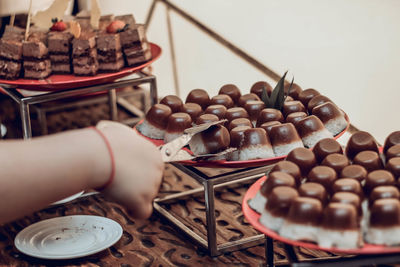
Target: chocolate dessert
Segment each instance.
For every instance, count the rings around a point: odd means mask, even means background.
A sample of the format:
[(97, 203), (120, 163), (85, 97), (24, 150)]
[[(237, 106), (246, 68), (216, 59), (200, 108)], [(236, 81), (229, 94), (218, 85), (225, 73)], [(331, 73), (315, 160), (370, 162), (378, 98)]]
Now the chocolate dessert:
[(250, 126), (243, 125), (239, 126), (238, 126), (230, 130), (230, 147), (235, 148), (237, 148), (238, 149), (229, 154), (229, 160), (235, 161), (239, 160), (240, 148), (243, 142), (244, 138), (244, 133), (246, 130), (251, 128)]
[(386, 165), (385, 169), (390, 172), (391, 172), (395, 179), (398, 180), (400, 177), (400, 157), (394, 157), (390, 159), (389, 159)]
[(281, 125), (282, 123), (278, 121), (268, 121), (270, 122), (266, 122), (260, 125), (259, 128), (264, 128), (262, 129), (266, 130), (267, 134), (270, 134), (270, 131), (273, 126), (277, 125)]
[(191, 118), (189, 114), (185, 113), (177, 112), (179, 113), (174, 113), (169, 116), (165, 134), (164, 137), (164, 142), (167, 143), (179, 137), (183, 134), (184, 130), (191, 127), (192, 122)]
[(289, 174), (294, 178), (296, 182), (296, 186), (300, 186), (300, 185), (302, 181), (302, 177), (300, 169), (295, 163), (288, 161), (280, 161), (271, 169), (271, 173), (277, 171), (284, 172)]
[(336, 105), (331, 102), (327, 102), (325, 103), (317, 106), (313, 108), (312, 113), (312, 114), (317, 116), (323, 123), (327, 129), (331, 132), (333, 136), (335, 136), (344, 130), (347, 126), (347, 122), (343, 113)]
[(248, 126), (249, 128), (253, 128), (253, 126), (249, 119), (245, 118), (238, 118), (231, 121), (228, 126), (228, 130), (230, 131), (235, 128), (239, 126)]
[(274, 152), (277, 157), (286, 155), (295, 149), (300, 148), (304, 148), (301, 139), (292, 123), (284, 123), (284, 124), (276, 125), (272, 126), (268, 134), (269, 134), (270, 140), (273, 147)]
[(311, 88), (304, 90), (298, 94), (298, 100), (302, 102), (305, 107), (308, 107), (308, 102), (314, 97), (321, 94), (316, 90)]
[(217, 115), (213, 114), (203, 114), (198, 117), (197, 118), (195, 122), (196, 125), (201, 125), (199, 124), (214, 122), (219, 121), (219, 119)]
[(48, 77), (51, 73), (51, 63), (48, 57), (47, 37), (45, 32), (32, 32), (28, 38), (27, 41), (23, 42), (22, 50), (23, 58), (24, 77), (34, 79), (42, 79)]
[(300, 196), (305, 197), (318, 199), (322, 204), (324, 207), (327, 203), (328, 199), (328, 194), (325, 188), (325, 187), (318, 183), (308, 182), (301, 184), (298, 190)]
[(244, 108), (240, 107), (235, 107), (227, 110), (225, 114), (225, 117), (228, 121), (228, 123), (235, 119), (242, 118), (249, 118), (249, 116), (247, 112)]
[(400, 144), (397, 144), (389, 148), (386, 152), (386, 161), (387, 161), (392, 158), (396, 157), (400, 157)]
[(297, 122), (304, 118), (308, 116), (305, 112), (293, 112), (295, 113), (291, 113), (287, 115), (286, 120), (287, 123), (293, 123), (291, 124), (296, 125)]
[(366, 178), (368, 173), (366, 169), (362, 166), (355, 164), (351, 164), (353, 165), (349, 165), (343, 168), (339, 176), (341, 178), (351, 178), (356, 180), (361, 183), (363, 183), (364, 182)]
[(13, 28), (6, 28), (5, 34), (4, 34), (2, 39), (0, 39), (0, 77), (7, 79), (16, 79), (20, 77), (22, 66), (22, 50), (23, 52), (22, 45), (23, 35), (17, 32), (13, 32)]
[(307, 181), (310, 182), (318, 183), (324, 186), (327, 191), (327, 192), (331, 193), (332, 191), (332, 186), (336, 180), (337, 179), (337, 175), (335, 171), (331, 168), (326, 166), (315, 166), (315, 167), (311, 169), (307, 176)]
[(304, 118), (298, 121), (295, 125), (298, 132), (302, 140), (305, 147), (307, 147), (311, 148), (318, 142), (323, 139), (328, 138), (333, 138), (333, 135), (326, 129), (324, 125), (321, 121), (317, 116), (312, 115)]
[(185, 103), (194, 103), (198, 104), (202, 107), (203, 111), (210, 103), (210, 98), (207, 92), (203, 89), (192, 89), (187, 96)]
[(352, 135), (348, 141), (346, 148), (346, 155), (347, 155), (349, 159), (353, 159), (358, 153), (365, 150), (369, 150), (374, 151), (379, 153), (378, 146), (373, 136), (367, 132), (363, 131), (358, 131)]
[(145, 29), (144, 25), (140, 24), (125, 28), (120, 34), (120, 39), (122, 48), (124, 55), (126, 61), (128, 66), (132, 66), (137, 64), (142, 63), (151, 59), (151, 51), (145, 35)]
[(292, 113), (299, 112), (306, 112), (306, 110), (303, 104), (299, 101), (294, 101), (294, 100), (292, 101), (285, 101), (283, 105), (283, 114), (285, 118), (290, 114)]
[(251, 86), (250, 93), (256, 94), (260, 99), (262, 96), (263, 89), (265, 89), (267, 94), (270, 95), (271, 95), (273, 89), (271, 85), (265, 81), (259, 81), (255, 83)]
[(396, 132), (392, 132), (385, 140), (383, 153), (384, 152), (386, 155), (387, 150), (391, 147), (395, 145), (400, 144), (400, 131), (394, 131)]
[(178, 112), (180, 112), (182, 108), (183, 104), (182, 100), (177, 96), (173, 95), (167, 95), (160, 100), (160, 104), (162, 104), (166, 105), (170, 107), (173, 113)]
[(226, 107), (228, 109), (233, 107), (234, 105), (234, 103), (230, 96), (223, 94), (219, 95), (217, 95), (211, 98), (210, 103), (208, 104), (213, 105), (222, 105)]
[(212, 105), (208, 106), (204, 112), (206, 114), (213, 114), (215, 115), (221, 120), (225, 118), (225, 116), (227, 109), (224, 105), (218, 104), (214, 105)]
[(230, 96), (232, 100), (233, 100), (235, 104), (237, 104), (239, 99), (241, 95), (241, 93), (239, 89), (236, 85), (232, 84), (226, 84), (221, 87), (218, 93), (219, 94), (224, 94)]
[(230, 135), (228, 130), (223, 126), (219, 125), (215, 125), (204, 131), (195, 135), (190, 141), (189, 144), (190, 150), (196, 155), (208, 154), (217, 153), (222, 151), (226, 149), (230, 144)]
[(91, 32), (84, 32), (77, 38), (73, 39), (72, 44), (72, 54), (73, 70), (75, 75), (96, 75), (98, 70), (99, 65), (97, 58), (96, 41), (96, 37), (95, 33)]
[(61, 32), (55, 31), (51, 31), (48, 36), (48, 47), (49, 57), (51, 62), (52, 72), (55, 73), (72, 73), (71, 63), (72, 45), (73, 35), (69, 32), (65, 31)]
[(124, 62), (123, 55), (121, 50), (120, 33), (113, 33), (103, 32), (98, 34), (96, 38), (97, 50), (97, 57), (99, 65), (99, 70), (107, 72), (114, 72), (118, 71), (124, 67)]
[(336, 153), (343, 154), (343, 150), (341, 146), (337, 141), (332, 138), (325, 138), (316, 143), (312, 151), (313, 151), (315, 155), (318, 162), (321, 163), (325, 158), (327, 156), (331, 154)]
[(366, 151), (359, 152), (353, 159), (353, 163), (362, 166), (369, 172), (383, 168), (383, 164), (381, 159), (378, 153), (374, 151), (370, 151), (366, 150)]
[[(298, 84), (294, 83), (291, 86), (290, 83), (285, 83), (284, 88), (284, 92), (294, 99), (294, 100), (298, 100), (299, 95), (302, 91), (302, 89)], [(290, 87), (290, 92), (289, 90)]]
[(248, 101), (252, 101), (256, 100), (259, 101), (261, 100), (257, 95), (253, 93), (248, 93), (250, 94), (245, 94), (241, 96), (240, 97), (237, 103), (238, 106), (240, 107), (244, 107), (245, 105)]
[(316, 166), (317, 162), (316, 158), (313, 152), (303, 147), (302, 147), (294, 149), (290, 152), (286, 158), (287, 161), (290, 161), (296, 164), (300, 169), (303, 176), (306, 177), (310, 171), (310, 170)]
[(252, 121), (255, 125), (261, 111), (262, 110), (265, 108), (265, 105), (263, 101), (256, 100), (252, 100), (245, 103), (244, 107), (249, 115), (251, 121)]
[(335, 181), (332, 186), (332, 191), (333, 193), (342, 192), (349, 192), (355, 194), (362, 200), (364, 197), (363, 190), (361, 185), (357, 180), (350, 178), (343, 178)]
[(308, 104), (307, 109), (310, 114), (312, 113), (313, 108), (319, 105), (323, 104), (327, 102), (332, 102), (329, 98), (323, 95), (316, 95), (310, 100)]
[(243, 140), (240, 147), (239, 160), (247, 160), (265, 158), (270, 158), (274, 157), (274, 153), (268, 136), (265, 130), (261, 128), (251, 128), (246, 130), (245, 131)]
[(337, 153), (333, 153), (325, 157), (325, 158), (321, 163), (321, 165), (328, 166), (334, 169), (337, 173), (339, 175), (344, 168), (349, 165), (350, 165), (350, 162), (348, 158), (342, 154)]
[(170, 107), (166, 105), (162, 104), (154, 104), (146, 114), (145, 119), (142, 124), (138, 125), (137, 129), (145, 136), (155, 139), (164, 139), (165, 131), (168, 123), (168, 119), (172, 112)]
[(257, 127), (266, 122), (273, 121), (279, 121), (283, 123), (284, 122), (284, 118), (280, 110), (275, 109), (271, 108), (264, 108), (266, 109), (262, 109), (258, 116), (257, 121), (256, 123)]

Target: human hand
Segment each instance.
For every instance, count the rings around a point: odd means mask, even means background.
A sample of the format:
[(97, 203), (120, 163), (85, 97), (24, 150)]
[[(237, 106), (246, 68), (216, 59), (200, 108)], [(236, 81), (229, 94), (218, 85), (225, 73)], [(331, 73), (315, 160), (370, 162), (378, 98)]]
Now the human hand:
[(152, 212), (152, 202), (158, 192), (162, 178), (164, 166), (159, 150), (149, 141), (139, 135), (128, 126), (116, 122), (108, 121), (102, 121), (97, 124), (96, 128), (102, 132), (108, 140), (114, 155), (115, 165), (115, 174), (114, 181), (102, 191), (105, 195), (125, 206), (135, 218), (146, 218), (150, 216)]

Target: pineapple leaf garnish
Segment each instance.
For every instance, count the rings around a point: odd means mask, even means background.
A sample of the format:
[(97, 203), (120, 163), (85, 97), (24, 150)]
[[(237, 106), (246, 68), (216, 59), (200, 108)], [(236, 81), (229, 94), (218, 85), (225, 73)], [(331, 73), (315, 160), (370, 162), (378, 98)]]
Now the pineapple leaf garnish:
[(287, 96), (290, 92), (294, 79), (295, 78), (293, 78), (288, 90), (288, 91), (285, 95), (284, 84), (285, 78), (287, 74), (287, 71), (286, 71), (277, 84), (273, 90), (270, 96), (268, 96), (268, 94), (265, 87), (264, 89), (263, 87), (261, 99), (265, 104), (266, 108), (272, 108), (280, 110), (283, 108), (283, 104)]

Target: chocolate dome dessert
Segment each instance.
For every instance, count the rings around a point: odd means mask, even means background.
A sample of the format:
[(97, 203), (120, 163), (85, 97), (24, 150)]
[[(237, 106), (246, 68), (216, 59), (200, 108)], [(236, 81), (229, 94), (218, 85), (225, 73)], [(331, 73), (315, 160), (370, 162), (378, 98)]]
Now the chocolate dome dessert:
[(301, 184), (298, 190), (300, 196), (305, 197), (318, 199), (324, 207), (327, 203), (328, 199), (328, 194), (324, 186), (323, 186), (319, 183), (308, 182)]
[(295, 113), (291, 113), (287, 115), (286, 120), (287, 123), (291, 123), (295, 125), (296, 125), (297, 122), (304, 118), (308, 116), (305, 112), (293, 112)]
[(386, 153), (389, 148), (395, 145), (400, 144), (400, 131), (394, 131), (396, 132), (392, 132), (385, 140), (384, 147), (384, 151), (382, 152)]
[(326, 166), (314, 166), (309, 172), (307, 176), (307, 181), (310, 182), (318, 183), (324, 186), (326, 190), (330, 193), (332, 192), (333, 185), (337, 178), (337, 174), (334, 169), (331, 168)]
[(255, 125), (258, 118), (260, 113), (265, 107), (265, 105), (263, 101), (253, 100), (252, 101), (248, 101), (244, 106), (244, 107), (249, 115), (250, 119), (253, 123)]
[(305, 107), (308, 107), (308, 102), (314, 97), (321, 94), (316, 90), (311, 88), (304, 90), (298, 94), (298, 100), (302, 102)]
[(290, 161), (296, 164), (300, 169), (303, 176), (306, 177), (310, 171), (311, 169), (315, 167), (317, 163), (316, 158), (313, 152), (303, 147), (299, 147), (299, 148), (294, 149), (290, 152), (286, 158), (287, 161)]
[(221, 87), (218, 93), (218, 94), (222, 95), (222, 94), (230, 96), (234, 103), (237, 104), (239, 99), (241, 95), (241, 93), (239, 89), (236, 85), (232, 84), (226, 84)]
[(297, 130), (303, 142), (304, 146), (311, 148), (312, 147), (319, 141), (326, 138), (333, 138), (333, 135), (326, 129), (324, 125), (321, 121), (317, 116), (312, 115), (299, 120), (295, 125)]
[(169, 116), (173, 113), (169, 106), (162, 104), (154, 104), (146, 114), (145, 119), (142, 124), (137, 127), (138, 131), (145, 136), (154, 139), (164, 139), (165, 131), (168, 121)]
[(259, 114), (256, 125), (258, 127), (262, 124), (266, 122), (273, 121), (279, 121), (282, 123), (284, 122), (284, 118), (282, 114), (279, 110), (271, 108), (266, 108), (262, 110), (261, 111)]
[(172, 111), (172, 113), (179, 112), (180, 112), (183, 105), (183, 104), (182, 100), (178, 97), (174, 95), (168, 95), (161, 99), (160, 104), (162, 104), (166, 105), (170, 107)]
[[(302, 89), (298, 84), (294, 83), (290, 86), (290, 83), (285, 83), (284, 87), (284, 91), (287, 95), (288, 92), (288, 96), (292, 97), (294, 100), (298, 100), (299, 96), (299, 95), (302, 91)], [(290, 87), (290, 91), (289, 90)]]
[[(238, 149), (230, 153), (229, 158), (229, 160), (235, 161), (239, 160), (239, 155), (240, 151), (239, 149), (241, 148), (244, 138), (244, 133), (247, 129), (251, 129), (252, 127), (244, 125), (243, 125), (235, 127), (231, 130), (230, 131), (230, 147), (235, 148), (237, 148)], [(237, 119), (235, 120), (240, 120), (238, 119)]]
[(271, 85), (265, 81), (260, 81), (253, 84), (250, 90), (250, 93), (256, 94), (260, 99), (262, 96), (262, 92), (264, 88), (269, 96), (270, 95), (271, 95), (273, 89)]
[(344, 130), (347, 126), (347, 122), (343, 113), (336, 105), (331, 102), (327, 102), (325, 103), (317, 106), (313, 108), (312, 113), (312, 114), (317, 116), (323, 123), (328, 130), (329, 131), (335, 136)]
[(343, 150), (341, 146), (337, 141), (332, 138), (326, 138), (317, 142), (312, 151), (313, 151), (315, 155), (318, 162), (322, 162), (325, 157), (331, 154), (336, 153), (343, 154)]
[(217, 95), (212, 97), (209, 103), (211, 105), (222, 105), (226, 107), (228, 109), (233, 107), (234, 105), (234, 103), (231, 97), (225, 94), (220, 94), (222, 95)]
[(206, 114), (212, 114), (216, 115), (219, 119), (220, 120), (224, 119), (227, 109), (224, 105), (218, 104), (214, 104), (216, 105), (211, 105), (206, 108), (204, 112)]
[(363, 183), (364, 182), (366, 178), (368, 173), (366, 169), (362, 166), (355, 164), (351, 164), (353, 165), (349, 165), (343, 168), (339, 176), (341, 178), (352, 178), (356, 180), (361, 183)]
[(349, 159), (353, 159), (358, 153), (365, 150), (369, 150), (374, 151), (379, 153), (378, 146), (374, 138), (368, 132), (362, 131), (358, 131), (352, 135), (348, 141), (346, 148), (346, 154)]
[(301, 139), (292, 123), (285, 123), (284, 124), (272, 126), (269, 133), (269, 137), (276, 157), (287, 155), (291, 151), (296, 148), (304, 148)]
[(333, 103), (329, 98), (323, 95), (315, 95), (309, 102), (307, 108), (309, 113), (312, 113), (313, 108), (317, 106), (328, 102), (332, 102)]
[(334, 169), (337, 173), (339, 175), (344, 168), (349, 165), (350, 165), (350, 163), (349, 159), (345, 156), (341, 154), (337, 153), (333, 153), (325, 157), (325, 158), (321, 163), (321, 165), (328, 166)]
[(227, 110), (225, 114), (225, 117), (228, 121), (229, 122), (235, 119), (240, 118), (249, 118), (249, 116), (247, 112), (244, 108), (240, 107), (235, 107)]
[(244, 107), (247, 102), (250, 101), (259, 101), (261, 100), (257, 95), (253, 93), (249, 93), (249, 94), (242, 95), (239, 99), (238, 102), (238, 106), (240, 107)]
[(285, 118), (291, 113), (300, 112), (306, 112), (306, 109), (303, 104), (299, 101), (294, 100), (292, 101), (285, 101), (283, 105), (283, 114)]
[(230, 131), (234, 128), (240, 126), (248, 126), (249, 128), (253, 128), (253, 125), (249, 119), (245, 118), (238, 118), (229, 122), (228, 129)]
[(210, 102), (210, 98), (207, 92), (203, 89), (193, 89), (195, 90), (191, 90), (186, 99), (185, 103), (195, 103), (199, 104), (202, 108), (203, 110), (208, 106)]
[(244, 131), (244, 137), (239, 150), (239, 160), (247, 160), (265, 158), (270, 158), (274, 157), (274, 153), (268, 136), (265, 130), (261, 128), (251, 128)]
[(400, 144), (396, 144), (398, 145), (395, 145), (389, 148), (386, 152), (386, 161), (387, 161), (392, 158), (395, 157), (400, 157)]
[(190, 115), (192, 119), (192, 121), (196, 121), (197, 117), (201, 115), (203, 112), (203, 111), (200, 105), (195, 103), (187, 103), (183, 105), (180, 112), (182, 112), (186, 113)]
[(262, 129), (266, 130), (266, 131), (269, 136), (271, 128), (276, 125), (281, 125), (282, 123), (278, 121), (270, 121), (265, 123), (264, 123), (259, 126), (259, 128), (264, 128)]
[(359, 152), (354, 158), (352, 163), (362, 166), (369, 172), (383, 168), (383, 164), (381, 159), (378, 153), (374, 151), (370, 151), (366, 150), (367, 151), (363, 151)]
[(229, 147), (230, 141), (230, 135), (228, 130), (223, 126), (219, 125), (215, 125), (204, 131), (195, 135), (190, 141), (189, 144), (190, 150), (196, 155), (209, 154), (216, 153), (220, 152), (224, 150)]
[(288, 161), (280, 161), (271, 169), (271, 173), (277, 171), (279, 171), (284, 172), (289, 174), (295, 179), (297, 188), (300, 185), (302, 181), (302, 177), (300, 169), (295, 163)]
[(169, 116), (165, 134), (164, 137), (164, 142), (167, 143), (175, 139), (183, 134), (184, 130), (191, 127), (192, 125), (192, 121), (190, 115), (186, 113), (174, 113)]
[(198, 125), (205, 123), (207, 123), (219, 121), (219, 117), (218, 119), (217, 115), (211, 114), (203, 114), (201, 115), (196, 119), (195, 124)]

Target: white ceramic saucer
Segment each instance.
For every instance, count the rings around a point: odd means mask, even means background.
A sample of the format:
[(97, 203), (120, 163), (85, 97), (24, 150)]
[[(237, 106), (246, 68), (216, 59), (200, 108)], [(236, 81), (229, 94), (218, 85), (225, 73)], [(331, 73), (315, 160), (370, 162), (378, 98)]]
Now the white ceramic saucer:
[(38, 222), (27, 227), (18, 233), (14, 241), (16, 248), (23, 253), (34, 257), (46, 259), (68, 259), (77, 258), (93, 254), (101, 251), (113, 245), (121, 238), (123, 230), (121, 226), (116, 222), (110, 219), (98, 216), (81, 215), (58, 217)]

